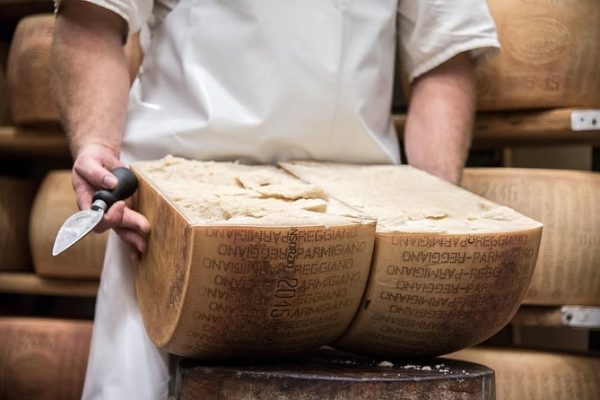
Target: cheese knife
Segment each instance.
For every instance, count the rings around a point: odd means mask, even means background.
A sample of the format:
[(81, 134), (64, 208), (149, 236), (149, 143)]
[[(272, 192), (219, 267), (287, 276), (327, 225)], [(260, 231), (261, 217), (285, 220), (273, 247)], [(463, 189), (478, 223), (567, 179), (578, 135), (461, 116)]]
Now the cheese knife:
[(92, 199), (92, 204), (91, 209), (80, 211), (68, 218), (61, 227), (58, 232), (53, 248), (52, 255), (56, 256), (69, 248), (88, 234), (102, 219), (104, 215), (115, 202), (129, 198), (137, 189), (138, 183), (136, 176), (128, 169), (124, 167), (118, 167), (111, 172), (117, 177), (118, 182), (114, 189), (110, 190), (103, 189), (96, 191)]

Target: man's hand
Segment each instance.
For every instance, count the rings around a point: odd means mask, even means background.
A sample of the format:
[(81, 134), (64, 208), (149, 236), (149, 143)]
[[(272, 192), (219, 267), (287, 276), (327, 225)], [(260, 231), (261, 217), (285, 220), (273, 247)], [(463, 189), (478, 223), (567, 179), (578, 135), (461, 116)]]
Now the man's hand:
[[(117, 185), (117, 179), (110, 171), (122, 165), (116, 154), (112, 149), (96, 144), (91, 144), (81, 149), (79, 155), (75, 161), (72, 173), (72, 182), (76, 195), (78, 205), (80, 209), (90, 209), (93, 195), (99, 188), (112, 189)], [(100, 232), (113, 228), (122, 239), (132, 245), (139, 254), (143, 254), (146, 249), (146, 237), (150, 230), (150, 224), (144, 216), (132, 210), (125, 201), (118, 201), (109, 209), (100, 223), (94, 230)]]
[[(130, 82), (130, 78), (123, 48), (123, 43), (127, 27), (125, 21), (115, 13), (85, 1), (63, 0), (56, 19), (53, 44), (52, 82), (56, 101), (75, 161), (72, 180), (80, 209), (90, 209), (93, 193), (100, 188), (113, 189), (117, 180), (109, 171), (121, 165), (119, 158), (122, 133), (124, 129)], [(130, 209), (125, 202), (121, 201), (114, 204), (108, 211), (96, 231), (114, 228), (121, 238), (132, 245), (138, 254), (146, 251), (146, 237), (150, 228), (147, 219)]]
[(407, 122), (404, 135), (405, 148), (409, 164), (455, 184), (459, 184), (470, 144), (475, 109), (476, 91), (476, 83), (473, 64), (468, 53), (462, 53), (419, 77), (413, 82)]

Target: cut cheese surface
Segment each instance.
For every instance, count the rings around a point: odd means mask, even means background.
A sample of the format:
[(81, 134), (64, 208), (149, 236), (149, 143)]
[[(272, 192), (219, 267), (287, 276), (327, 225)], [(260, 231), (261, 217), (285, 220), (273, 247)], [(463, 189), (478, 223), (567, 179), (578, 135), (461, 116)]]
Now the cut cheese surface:
[(182, 213), (191, 224), (293, 225), (298, 224), (330, 225), (357, 222), (358, 212), (328, 198), (321, 186), (305, 183), (273, 166), (252, 166), (231, 162), (208, 162), (192, 161), (170, 156), (159, 161), (136, 163), (138, 170), (147, 176)]
[(540, 227), (540, 223), (522, 215), (507, 207), (499, 205), (410, 166), (398, 166), (390, 165), (368, 166), (317, 163), (313, 162), (296, 162), (292, 163), (281, 163), (282, 167), (305, 181), (327, 188), (326, 192), (336, 199), (378, 220), (377, 232), (433, 232), (454, 234), (461, 233), (483, 233), (516, 231)]

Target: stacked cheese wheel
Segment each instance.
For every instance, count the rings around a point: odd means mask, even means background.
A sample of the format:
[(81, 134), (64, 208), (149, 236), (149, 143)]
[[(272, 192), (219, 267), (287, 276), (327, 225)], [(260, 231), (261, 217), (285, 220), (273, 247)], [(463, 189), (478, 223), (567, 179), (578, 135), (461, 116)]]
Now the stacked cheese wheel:
[(8, 47), (5, 43), (0, 41), (0, 125), (9, 125), (9, 99), (6, 72), (8, 53)]
[(141, 182), (137, 207), (152, 223), (148, 252), (135, 269), (137, 295), (148, 332), (157, 345), (175, 353), (193, 357), (219, 357), (292, 353), (332, 342), (348, 350), (389, 355), (438, 355), (485, 340), (511, 319), (526, 291), (536, 260), (542, 224), (412, 168), (399, 166), (365, 166), (307, 163), (285, 163), (282, 168), (240, 165), (233, 163), (195, 162), (169, 157), (160, 161), (136, 163), (133, 167)]
[(0, 270), (15, 270), (30, 269), (31, 264), (29, 252), (28, 229), (28, 223), (31, 206), (35, 191), (35, 185), (31, 182), (18, 179), (4, 177), (0, 177)]
[(477, 363), (493, 368), (496, 376), (496, 400), (526, 399), (531, 400), (569, 400), (573, 399), (584, 400), (594, 400), (600, 398), (600, 358), (517, 349), (497, 349), (484, 347), (464, 350), (452, 354), (447, 357)]
[(7, 400), (36, 399), (45, 400), (73, 400), (81, 398), (91, 336), (92, 323), (87, 321), (75, 321), (32, 318), (0, 318), (0, 379), (0, 398)]
[(56, 257), (52, 257), (52, 249), (58, 230), (67, 218), (78, 211), (75, 196), (71, 184), (71, 174), (69, 170), (50, 172), (41, 184), (35, 199), (30, 220), (30, 240), (34, 268), (37, 274), (45, 277), (60, 278), (81, 278), (85, 279), (94, 278), (99, 278), (102, 266), (107, 237), (106, 233), (100, 234), (92, 233), (70, 248)]
[[(10, 96), (12, 120), (16, 125), (41, 125), (59, 122), (59, 116), (51, 94), (50, 70), (52, 39), (54, 27), (54, 16), (49, 14), (27, 16), (20, 21), (15, 31), (8, 62), (8, 80)], [(139, 35), (133, 35), (124, 48), (131, 80), (136, 76), (142, 58), (142, 54), (139, 43)]]
[(29, 16), (21, 20), (16, 29), (10, 51), (8, 67), (8, 74), (12, 120), (17, 124), (35, 124), (59, 121), (58, 113), (52, 99), (50, 85), (50, 70), (52, 35), (54, 23), (54, 17), (49, 14)]
[(596, 23), (598, 16), (598, 2), (593, 0), (533, 1), (529, 0), (488, 0), (488, 5), (496, 23), (503, 52), (490, 62), (482, 65), (478, 70), (479, 94), (479, 110), (498, 110), (580, 106), (600, 107), (600, 79), (597, 72), (600, 68), (600, 47), (597, 42), (600, 37), (600, 25)]
[(591, 172), (532, 169), (484, 168), (480, 169), (466, 169), (462, 186), (488, 199), (503, 204), (543, 222), (545, 226), (538, 261), (530, 287), (525, 299), (525, 304), (544, 305), (600, 305), (600, 222), (600, 174)]

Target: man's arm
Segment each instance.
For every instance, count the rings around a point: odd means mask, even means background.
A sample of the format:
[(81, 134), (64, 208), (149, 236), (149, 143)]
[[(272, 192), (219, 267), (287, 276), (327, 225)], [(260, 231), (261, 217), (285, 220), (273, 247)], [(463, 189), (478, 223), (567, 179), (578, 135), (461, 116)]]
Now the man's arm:
[(470, 143), (474, 119), (476, 95), (476, 83), (473, 64), (468, 53), (462, 53), (457, 56), (417, 78), (412, 85), (408, 116), (404, 136), (405, 150), (409, 164), (456, 184), (460, 182)]
[[(100, 188), (112, 189), (116, 184), (116, 179), (109, 171), (122, 164), (119, 159), (122, 137), (126, 116), (130, 79), (123, 49), (123, 39), (126, 33), (126, 23), (121, 17), (110, 11), (80, 0), (64, 0), (57, 16), (53, 44), (53, 60), (52, 75), (55, 99), (68, 137), (74, 161), (73, 174), (73, 185), (80, 209), (90, 209), (93, 193)], [(128, 208), (124, 202), (117, 202), (111, 208), (98, 228), (99, 232), (114, 227), (120, 237), (131, 244), (142, 254), (145, 250), (145, 236), (150, 228), (148, 221), (142, 216)]]

